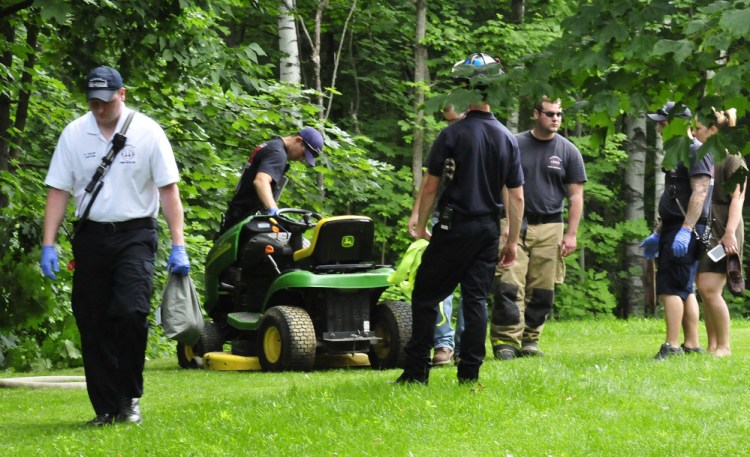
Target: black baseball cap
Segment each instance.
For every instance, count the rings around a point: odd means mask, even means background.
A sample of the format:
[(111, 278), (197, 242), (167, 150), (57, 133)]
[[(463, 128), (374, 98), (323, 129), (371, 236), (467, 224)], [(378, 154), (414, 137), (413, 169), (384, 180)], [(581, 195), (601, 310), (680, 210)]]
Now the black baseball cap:
[(87, 78), (87, 100), (98, 99), (107, 102), (111, 101), (114, 95), (123, 85), (122, 78), (118, 71), (113, 68), (105, 66), (100, 66), (92, 69)]

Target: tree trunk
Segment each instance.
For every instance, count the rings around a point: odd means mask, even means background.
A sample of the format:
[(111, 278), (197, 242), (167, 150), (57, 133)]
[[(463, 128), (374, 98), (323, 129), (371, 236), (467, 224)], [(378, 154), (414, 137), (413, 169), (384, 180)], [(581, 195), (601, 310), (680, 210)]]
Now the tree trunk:
[(278, 18), (279, 50), (281, 51), (280, 70), (280, 81), (297, 84), (301, 83), (301, 77), (297, 31), (293, 13), (296, 7), (295, 0), (281, 0), (280, 9), (280, 13)]
[(352, 32), (348, 45), (348, 52), (351, 69), (354, 92), (353, 96), (350, 99), (350, 114), (354, 132), (358, 135), (362, 134), (359, 121), (360, 90), (356, 64), (356, 60), (354, 57), (353, 47), (354, 39), (354, 35)]
[(524, 22), (525, 10), (525, 0), (512, 0), (511, 5), (511, 23), (521, 24)]
[[(11, 123), (11, 100), (10, 95), (12, 92), (13, 82), (10, 75), (10, 70), (12, 66), (13, 56), (10, 47), (0, 57), (3, 68), (8, 69), (0, 74), (0, 85), (4, 88), (0, 93), (0, 170), (7, 170), (10, 156), (10, 142), (9, 131)], [(13, 43), (15, 39), (15, 27), (7, 20), (0, 20), (0, 32), (7, 43)]]
[[(658, 217), (658, 208), (659, 200), (664, 190), (665, 184), (665, 174), (662, 170), (662, 164), (664, 157), (663, 138), (660, 132), (657, 131), (655, 141), (654, 176), (655, 187), (654, 210), (655, 219)], [(650, 221), (654, 223), (657, 221)]]
[(515, 134), (519, 132), (519, 114), (518, 110), (514, 110), (516, 111), (511, 112), (508, 117), (506, 123), (507, 128), (513, 133)]
[[(510, 22), (516, 24), (524, 24), (525, 8), (525, 0), (512, 0)], [(520, 106), (518, 108), (509, 113), (506, 121), (506, 125), (511, 132), (515, 134), (519, 132), (519, 122), (520, 114), (519, 116)]]
[(428, 84), (428, 72), (426, 64), (427, 58), (427, 49), (423, 42), (426, 34), (426, 7), (425, 0), (416, 0), (416, 26), (415, 49), (415, 76), (416, 90), (415, 99), (416, 119), (414, 129), (412, 167), (414, 190), (415, 196), (421, 184), (424, 147), (424, 111), (423, 107), (425, 99), (424, 85)]
[[(646, 124), (645, 117), (641, 116), (637, 118), (631, 117), (626, 118), (626, 131), (628, 138), (626, 148), (629, 158), (629, 162), (626, 169), (624, 186), (626, 205), (625, 215), (627, 220), (643, 219), (644, 215), (644, 186), (646, 147)], [(643, 316), (644, 312), (644, 295), (643, 278), (638, 275), (628, 275), (625, 285), (623, 317), (634, 315)], [(635, 241), (626, 241), (625, 248), (624, 271), (637, 271), (643, 267), (643, 259), (639, 243)]]
[(316, 11), (315, 17), (314, 34), (311, 44), (312, 46), (312, 54), (311, 59), (313, 63), (314, 71), (315, 88), (319, 95), (318, 98), (318, 102), (321, 119), (324, 115), (323, 93), (321, 73), (321, 31), (323, 11), (327, 8), (330, 0), (321, 0)]
[[(313, 63), (313, 68), (315, 85), (315, 89), (319, 95), (318, 96), (319, 119), (323, 122), (325, 117), (324, 106), (324, 100), (322, 90), (321, 67), (321, 31), (323, 11), (327, 8), (330, 0), (321, 0), (316, 10), (314, 29), (314, 35), (311, 37), (305, 25), (304, 21), (300, 18), (300, 25), (311, 47), (311, 60)], [(322, 200), (325, 195), (324, 183), (322, 174), (318, 172), (317, 179), (317, 185), (318, 195)]]
[[(351, 20), (356, 10), (357, 1), (353, 0), (346, 20), (342, 31), (338, 49), (334, 56), (334, 61), (330, 87), (335, 88), (338, 69), (343, 47), (345, 41), (349, 23)], [(332, 101), (334, 96), (334, 92), (330, 92), (328, 99), (328, 106), (325, 113), (324, 119), (326, 120), (329, 118), (332, 107)]]
[(24, 132), (27, 118), (31, 94), (30, 88), (32, 83), (32, 71), (36, 63), (39, 26), (34, 23), (26, 23), (26, 29), (27, 33), (26, 40), (26, 44), (31, 51), (27, 56), (24, 66), (24, 70), (21, 79), (21, 90), (19, 94), (19, 100), (16, 108), (15, 125), (14, 123), (15, 131), (19, 133), (13, 137), (13, 143), (8, 154), (11, 159), (17, 157), (24, 138), (22, 134)]

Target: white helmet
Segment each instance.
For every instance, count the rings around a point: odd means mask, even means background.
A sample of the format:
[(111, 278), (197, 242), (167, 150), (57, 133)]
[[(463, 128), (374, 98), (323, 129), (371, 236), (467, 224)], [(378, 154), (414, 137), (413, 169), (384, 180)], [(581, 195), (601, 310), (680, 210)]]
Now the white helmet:
[(499, 59), (494, 58), (486, 54), (480, 53), (474, 53), (469, 56), (463, 61), (456, 62), (453, 67), (451, 72), (455, 83), (459, 85), (469, 85), (481, 89), (486, 88), (487, 83), (496, 77), (504, 74), (501, 67)]

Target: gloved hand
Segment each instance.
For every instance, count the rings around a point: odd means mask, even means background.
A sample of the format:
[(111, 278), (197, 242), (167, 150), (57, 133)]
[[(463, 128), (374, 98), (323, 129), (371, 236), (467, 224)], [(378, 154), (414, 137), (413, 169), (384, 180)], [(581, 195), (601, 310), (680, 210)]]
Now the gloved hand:
[(267, 211), (267, 214), (273, 216), (278, 212), (278, 208), (274, 207), (273, 208), (269, 208)]
[(644, 257), (648, 260), (652, 260), (658, 256), (659, 250), (659, 245), (660, 237), (657, 233), (653, 233), (642, 241), (639, 246), (643, 248), (643, 253)]
[(44, 275), (45, 276), (53, 280), (56, 280), (56, 275), (53, 273), (59, 272), (59, 260), (54, 245), (42, 245), (40, 264)]
[(673, 252), (676, 257), (681, 257), (687, 254), (688, 249), (692, 233), (688, 228), (682, 227), (677, 234), (674, 239), (672, 247)]
[(173, 245), (172, 250), (167, 263), (168, 270), (172, 272), (183, 276), (187, 275), (190, 269), (190, 262), (184, 245)]

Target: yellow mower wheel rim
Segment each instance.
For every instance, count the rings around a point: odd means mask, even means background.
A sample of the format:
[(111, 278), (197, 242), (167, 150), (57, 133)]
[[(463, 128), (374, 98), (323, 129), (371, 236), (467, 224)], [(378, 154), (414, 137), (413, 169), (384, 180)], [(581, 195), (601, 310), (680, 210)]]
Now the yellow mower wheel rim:
[(268, 328), (263, 337), (263, 349), (267, 361), (274, 364), (278, 362), (281, 356), (282, 347), (281, 346), (281, 336), (277, 327), (273, 326)]
[(391, 343), (387, 333), (384, 325), (380, 324), (375, 326), (374, 332), (375, 336), (381, 338), (381, 341), (373, 345), (373, 350), (377, 357), (381, 359), (385, 359), (391, 351)]
[(194, 359), (195, 358), (195, 354), (192, 347), (193, 346), (185, 345), (183, 347), (183, 353), (186, 359), (186, 360), (190, 361)]

